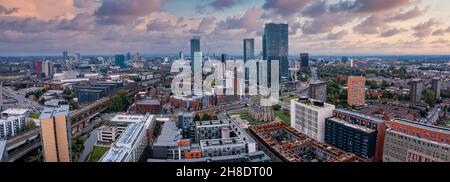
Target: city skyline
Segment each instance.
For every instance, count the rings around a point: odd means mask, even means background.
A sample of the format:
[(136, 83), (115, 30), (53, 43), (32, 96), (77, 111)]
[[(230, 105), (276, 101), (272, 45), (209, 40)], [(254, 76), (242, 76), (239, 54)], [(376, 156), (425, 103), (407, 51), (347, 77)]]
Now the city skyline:
[(64, 49), (72, 53), (78, 52), (82, 54), (111, 54), (117, 52), (137, 51), (146, 54), (174, 54), (180, 51), (189, 52), (189, 39), (196, 35), (201, 36), (203, 54), (222, 53), (233, 55), (242, 55), (242, 40), (246, 38), (255, 38), (255, 53), (257, 54), (262, 50), (261, 39), (265, 23), (289, 23), (289, 52), (293, 55), (302, 52), (310, 52), (318, 55), (367, 54), (365, 55), (382, 54), (390, 55), (397, 54), (450, 54), (450, 23), (448, 19), (450, 15), (445, 9), (450, 3), (437, 0), (424, 1), (412, 0), (395, 0), (381, 3), (375, 0), (358, 0), (338, 1), (334, 0), (312, 1), (260, 0), (256, 1), (226, 0), (189, 1), (167, 0), (130, 0), (126, 1), (78, 0), (24, 0), (12, 1), (0, 0), (0, 55), (60, 55)]

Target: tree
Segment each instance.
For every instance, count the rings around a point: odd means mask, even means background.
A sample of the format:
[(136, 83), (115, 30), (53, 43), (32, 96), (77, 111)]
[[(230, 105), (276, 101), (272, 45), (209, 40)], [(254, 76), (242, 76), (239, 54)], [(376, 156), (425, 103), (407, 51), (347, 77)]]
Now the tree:
[(430, 89), (426, 89), (424, 93), (425, 102), (431, 107), (434, 107), (436, 102), (436, 96), (434, 92)]
[(196, 114), (194, 118), (194, 121), (200, 121), (200, 117), (199, 114)]
[(201, 119), (202, 121), (206, 121), (211, 119), (210, 115), (206, 113), (204, 113), (203, 115), (202, 113)]

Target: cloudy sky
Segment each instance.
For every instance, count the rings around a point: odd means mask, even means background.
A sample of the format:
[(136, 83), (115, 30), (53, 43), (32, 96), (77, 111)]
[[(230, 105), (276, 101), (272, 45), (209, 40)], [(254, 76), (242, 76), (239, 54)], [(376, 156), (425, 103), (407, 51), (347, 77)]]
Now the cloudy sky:
[(450, 54), (450, 1), (446, 0), (251, 0), (95, 0), (0, 0), (0, 55), (58, 55), (66, 48), (70, 53), (79, 52), (83, 54), (112, 54), (138, 51), (142, 54), (175, 54), (179, 51), (189, 52), (189, 39), (194, 35), (200, 35), (202, 39), (202, 50), (204, 54), (213, 53), (242, 54), (242, 38), (255, 38), (257, 53), (261, 48), (261, 37), (265, 22), (289, 23), (289, 54), (308, 52), (315, 55), (402, 54)]

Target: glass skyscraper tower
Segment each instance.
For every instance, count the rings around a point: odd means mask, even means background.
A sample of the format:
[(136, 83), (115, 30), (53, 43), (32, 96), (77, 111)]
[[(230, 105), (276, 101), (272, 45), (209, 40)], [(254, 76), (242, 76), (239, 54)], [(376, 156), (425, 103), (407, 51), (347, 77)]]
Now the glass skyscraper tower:
[(280, 64), (279, 69), (280, 77), (288, 77), (289, 73), (288, 68), (289, 63), (288, 62), (288, 24), (281, 24), (269, 23), (265, 25), (264, 34), (262, 39), (263, 41), (263, 60), (267, 60), (268, 78), (267, 82), (270, 84), (271, 82), (271, 60), (279, 60)]

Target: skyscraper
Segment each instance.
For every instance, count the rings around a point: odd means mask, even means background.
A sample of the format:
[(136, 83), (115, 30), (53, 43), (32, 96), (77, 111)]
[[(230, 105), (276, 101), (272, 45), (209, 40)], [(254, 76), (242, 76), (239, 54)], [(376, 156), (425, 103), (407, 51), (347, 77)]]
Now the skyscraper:
[(440, 77), (434, 77), (432, 80), (432, 89), (435, 94), (437, 99), (441, 98), (440, 97), (441, 89), (441, 82), (442, 82)]
[(68, 60), (69, 59), (68, 52), (66, 49), (64, 52), (63, 50), (63, 60)]
[(307, 70), (309, 67), (309, 53), (300, 53), (300, 66), (302, 70)]
[(288, 58), (288, 24), (281, 24), (269, 23), (265, 25), (263, 40), (263, 60), (267, 60), (268, 78), (268, 83), (271, 84), (271, 60), (279, 60), (280, 64), (279, 69), (280, 77), (289, 77), (288, 65), (289, 67)]
[(190, 56), (191, 62), (191, 68), (193, 73), (194, 71), (194, 64), (196, 64), (192, 61), (194, 61), (194, 54), (195, 52), (199, 52), (201, 51), (200, 48), (200, 38), (199, 36), (195, 36), (190, 40), (191, 56), (190, 54), (191, 58)]
[(416, 105), (416, 104), (421, 102), (422, 93), (423, 89), (423, 83), (421, 79), (415, 79), (411, 80), (409, 84), (410, 84), (410, 92), (409, 94), (412, 105)]
[(45, 108), (42, 112), (40, 116), (42, 138), (42, 142), (44, 154), (44, 158), (46, 162), (70, 162), (70, 132), (69, 107), (68, 105), (64, 105), (57, 108)]
[(79, 53), (75, 53), (76, 61), (79, 62), (81, 61), (81, 54)]
[[(243, 52), (244, 50), (244, 63), (246, 63), (248, 59), (249, 60), (254, 59), (254, 39), (244, 39), (243, 43), (244, 45)], [(249, 72), (248, 68), (245, 68), (245, 80), (248, 80), (249, 78)]]
[(120, 68), (124, 68), (125, 66), (125, 56), (123, 55), (115, 55), (115, 64), (116, 66), (120, 66)]
[(348, 96), (347, 101), (348, 105), (353, 106), (361, 106), (365, 105), (365, 78), (363, 77), (355, 77), (351, 76), (349, 77), (348, 78), (348, 88), (347, 92)]
[(129, 60), (133, 59), (132, 58), (131, 53), (129, 51), (126, 55), (126, 59)]
[(221, 62), (224, 63), (225, 63), (228, 57), (227, 58), (227, 54), (221, 54)]
[(244, 53), (244, 63), (248, 60), (253, 59), (255, 55), (254, 54), (254, 39), (244, 39), (244, 51), (243, 49)]
[(35, 72), (37, 76), (37, 78), (41, 78), (42, 74), (42, 61), (38, 60), (36, 61), (35, 62)]
[(326, 100), (327, 94), (327, 83), (323, 81), (314, 81), (309, 84), (309, 97), (313, 99), (319, 100), (323, 102), (327, 101)]
[(52, 62), (50, 61), (43, 61), (42, 64), (42, 71), (45, 77), (48, 78), (52, 77), (54, 73), (54, 67)]

